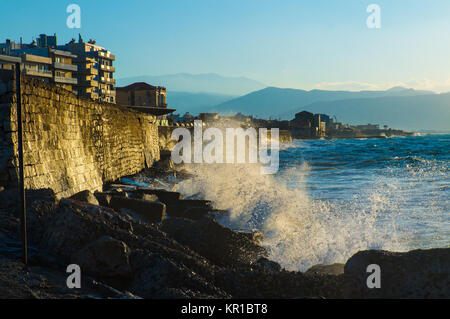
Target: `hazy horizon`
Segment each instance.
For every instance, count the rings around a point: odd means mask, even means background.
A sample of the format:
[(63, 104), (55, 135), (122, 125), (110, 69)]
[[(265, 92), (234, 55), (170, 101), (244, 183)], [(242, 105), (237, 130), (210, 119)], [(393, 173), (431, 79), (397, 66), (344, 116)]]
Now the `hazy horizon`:
[[(441, 0), (429, 1), (412, 0), (407, 3), (381, 0), (375, 2), (354, 0), (344, 2), (286, 0), (282, 1), (252, 0), (241, 2), (235, 0), (216, 2), (200, 0), (187, 4), (181, 1), (149, 1), (139, 0), (127, 3), (111, 0), (106, 7), (99, 2), (81, 0), (74, 2), (81, 7), (81, 29), (69, 29), (66, 25), (68, 2), (40, 1), (3, 2), (0, 15), (1, 42), (8, 40), (30, 42), (41, 33), (57, 34), (60, 45), (81, 34), (85, 40), (96, 39), (98, 44), (116, 54), (116, 79), (144, 75), (188, 73), (193, 74), (217, 73), (224, 76), (245, 77), (275, 87), (304, 89), (345, 90), (385, 90), (395, 86), (440, 92), (450, 92), (450, 61), (450, 43), (448, 39), (450, 2)], [(369, 29), (365, 23), (370, 14), (365, 10), (372, 2), (380, 6), (381, 28)]]

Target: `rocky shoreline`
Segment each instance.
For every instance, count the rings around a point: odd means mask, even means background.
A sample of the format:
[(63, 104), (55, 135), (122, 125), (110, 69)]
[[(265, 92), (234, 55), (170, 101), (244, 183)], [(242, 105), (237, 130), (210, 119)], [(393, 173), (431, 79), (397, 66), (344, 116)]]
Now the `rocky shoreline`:
[[(304, 273), (284, 270), (279, 264), (268, 259), (268, 253), (261, 244), (262, 234), (257, 232), (236, 232), (217, 223), (214, 218), (227, 212), (216, 210), (208, 200), (183, 199), (182, 194), (164, 189), (125, 184), (123, 180), (103, 186), (105, 191), (92, 194), (87, 190), (65, 199), (57, 200), (51, 190), (28, 191), (28, 226), (30, 265), (24, 269), (21, 263), (20, 234), (15, 190), (0, 191), (0, 298), (148, 298), (161, 299), (184, 298), (450, 298), (450, 248), (411, 251), (406, 253), (395, 253), (383, 251), (361, 251), (350, 258), (346, 264), (316, 265)], [(142, 172), (139, 177), (171, 176), (185, 177), (186, 173), (172, 168), (169, 160), (159, 162), (153, 169)], [(68, 264), (79, 264), (82, 272), (82, 289), (69, 289), (66, 284)], [(382, 270), (380, 289), (368, 289), (366, 283), (368, 264), (379, 264)]]

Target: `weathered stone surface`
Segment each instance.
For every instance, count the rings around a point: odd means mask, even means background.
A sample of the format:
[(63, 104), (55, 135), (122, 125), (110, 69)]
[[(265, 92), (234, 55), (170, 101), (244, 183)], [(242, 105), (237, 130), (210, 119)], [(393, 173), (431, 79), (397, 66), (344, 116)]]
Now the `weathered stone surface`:
[(99, 192), (95, 192), (94, 195), (98, 201), (100, 206), (109, 207), (110, 205), (110, 203), (112, 198), (112, 194), (110, 193)]
[(243, 235), (248, 237), (251, 241), (258, 245), (262, 245), (262, 244), (264, 237), (263, 233), (259, 232), (261, 231), (253, 230), (255, 231), (239, 231), (239, 233)]
[[(96, 102), (78, 98), (72, 93), (53, 85), (44, 83), (27, 77), (22, 77), (22, 94), (24, 126), (24, 146), (25, 184), (27, 189), (52, 188), (58, 198), (68, 197), (83, 190), (100, 191), (104, 183), (113, 181), (123, 176), (137, 173), (159, 160), (159, 148), (158, 127), (154, 116), (137, 112), (111, 104)], [(2, 108), (0, 114), (0, 132), (4, 135), (5, 149), (0, 151), (1, 154), (11, 154), (11, 161), (0, 159), (0, 171), (4, 172), (0, 178), (0, 186), (12, 187), (16, 185), (18, 178), (15, 169), (18, 155), (17, 136), (14, 132), (17, 127), (16, 116), (15, 93), (8, 90), (0, 95), (0, 101)], [(7, 75), (0, 77), (0, 86), (4, 87), (6, 83), (14, 83), (14, 79)]]
[(110, 203), (110, 207), (117, 211), (124, 209), (130, 210), (134, 212), (144, 219), (149, 222), (159, 222), (163, 221), (165, 216), (166, 208), (165, 204), (158, 202), (152, 202), (144, 200), (138, 199), (118, 197), (119, 196), (113, 196)]
[(255, 265), (271, 271), (276, 272), (281, 271), (281, 267), (279, 264), (264, 257), (261, 257), (255, 264)]
[(102, 237), (84, 247), (75, 254), (72, 258), (73, 262), (79, 265), (84, 272), (97, 278), (110, 278), (131, 279), (133, 275), (129, 261), (130, 249), (124, 242), (117, 240), (109, 236), (102, 236)]
[(169, 216), (185, 218), (198, 219), (206, 215), (213, 210), (212, 203), (206, 200), (179, 200), (177, 201), (172, 201), (167, 204), (167, 215)]
[(153, 202), (158, 201), (159, 201), (159, 198), (155, 195), (148, 194), (142, 193), (131, 192), (130, 194), (132, 198), (135, 198), (144, 200)]
[(99, 205), (99, 202), (95, 196), (88, 190), (85, 190), (71, 196), (70, 199), (86, 202), (93, 205)]
[[(138, 253), (133, 256), (134, 259), (139, 259), (142, 271), (136, 278), (130, 289), (134, 293), (145, 298), (166, 298), (173, 294), (174, 290), (178, 292), (173, 297), (194, 297), (202, 293), (204, 297), (225, 298), (230, 297), (223, 291), (213, 285), (197, 274), (188, 269), (185, 265), (176, 263), (169, 258), (154, 254), (146, 254)], [(184, 293), (179, 295), (180, 291)]]
[[(400, 253), (372, 250), (359, 252), (350, 258), (345, 265), (346, 287), (347, 297), (360, 298), (450, 298), (450, 248), (444, 248), (442, 249), (416, 250), (404, 253)], [(380, 265), (381, 271), (381, 288), (368, 289), (367, 285), (367, 279), (370, 273), (367, 273), (367, 267), (372, 264)]]
[(151, 195), (156, 195), (161, 202), (166, 204), (167, 205), (178, 201), (182, 199), (182, 197), (181, 193), (177, 192), (172, 192), (161, 189), (144, 189), (140, 188), (142, 189), (138, 189), (134, 192), (139, 193)]
[(105, 235), (109, 235), (119, 239), (119, 235), (125, 236), (126, 233), (132, 232), (133, 228), (129, 220), (109, 208), (100, 207), (77, 201), (66, 199), (62, 199), (50, 218), (47, 221), (44, 229), (36, 229), (37, 232), (42, 232), (42, 237), (40, 245), (45, 249), (53, 254), (58, 256), (63, 259), (69, 261), (74, 254), (90, 243)]
[(176, 210), (172, 205), (169, 212), (169, 209), (168, 212), (168, 216), (173, 217), (185, 218), (190, 219), (197, 220), (206, 217), (211, 211), (212, 210), (204, 207), (189, 207), (177, 206)]
[(264, 248), (253, 243), (247, 236), (234, 232), (227, 228), (208, 218), (195, 221), (179, 218), (171, 218), (164, 221), (160, 229), (167, 233), (181, 243), (189, 247), (218, 265), (225, 266), (223, 265), (249, 264), (253, 263), (262, 257), (266, 257), (267, 253)]
[(335, 264), (325, 265), (326, 264), (321, 264), (315, 265), (309, 268), (305, 273), (305, 274), (310, 275), (339, 275), (344, 274), (344, 264), (336, 263)]

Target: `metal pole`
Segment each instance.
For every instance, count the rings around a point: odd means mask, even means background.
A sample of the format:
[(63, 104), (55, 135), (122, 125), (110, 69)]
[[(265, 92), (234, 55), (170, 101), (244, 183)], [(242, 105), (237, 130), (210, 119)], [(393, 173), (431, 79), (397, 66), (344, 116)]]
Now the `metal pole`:
[(17, 119), (18, 131), (18, 138), (19, 172), (19, 181), (20, 203), (21, 220), (22, 242), (23, 262), (25, 266), (28, 264), (27, 241), (26, 209), (26, 199), (25, 194), (24, 175), (23, 152), (23, 134), (22, 111), (21, 88), (21, 76), (20, 63), (15, 63), (16, 83)]

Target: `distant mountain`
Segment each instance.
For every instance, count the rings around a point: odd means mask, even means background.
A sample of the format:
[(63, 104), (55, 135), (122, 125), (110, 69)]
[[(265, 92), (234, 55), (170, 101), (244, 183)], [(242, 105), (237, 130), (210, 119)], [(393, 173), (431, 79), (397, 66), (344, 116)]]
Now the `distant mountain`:
[(416, 131), (431, 130), (444, 132), (450, 130), (450, 93), (439, 94), (395, 97), (386, 97), (342, 100), (327, 102), (318, 102), (300, 108), (315, 113), (323, 113), (331, 115), (335, 115), (340, 122), (352, 124), (361, 124), (374, 123), (382, 125), (388, 125), (389, 127)]
[(311, 103), (330, 101), (351, 99), (372, 98), (390, 96), (413, 96), (434, 94), (434, 92), (426, 91), (419, 91), (398, 87), (385, 91), (361, 91), (357, 92), (341, 91), (313, 90), (309, 91), (294, 89), (287, 89), (272, 87), (267, 88), (227, 101), (212, 108), (211, 110), (228, 113), (231, 112), (239, 112), (264, 118), (274, 118), (291, 119), (300, 110)]
[(267, 86), (255, 80), (244, 77), (227, 77), (216, 74), (196, 74), (181, 73), (177, 74), (154, 76), (147, 75), (117, 79), (117, 86), (124, 86), (136, 82), (146, 82), (153, 85), (165, 86), (169, 92), (172, 91), (198, 93), (211, 93), (225, 95), (230, 95), (239, 96), (265, 87)]
[(232, 95), (228, 95), (209, 93), (196, 93), (184, 92), (170, 91), (170, 89), (167, 93), (167, 102), (169, 107), (178, 110), (174, 113), (183, 114), (186, 112), (193, 114), (197, 114), (203, 112), (212, 108), (216, 105), (220, 104), (226, 101), (236, 98), (236, 96)]

